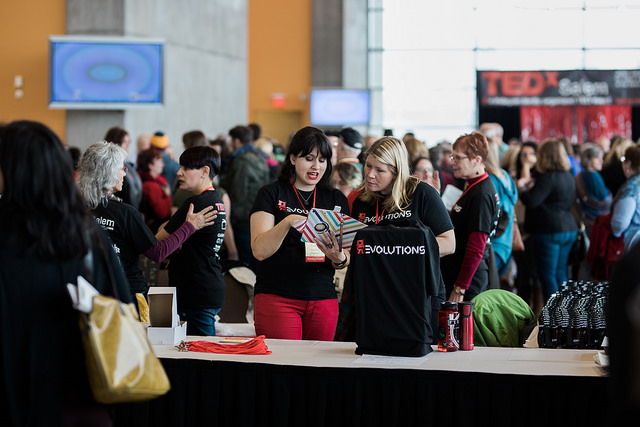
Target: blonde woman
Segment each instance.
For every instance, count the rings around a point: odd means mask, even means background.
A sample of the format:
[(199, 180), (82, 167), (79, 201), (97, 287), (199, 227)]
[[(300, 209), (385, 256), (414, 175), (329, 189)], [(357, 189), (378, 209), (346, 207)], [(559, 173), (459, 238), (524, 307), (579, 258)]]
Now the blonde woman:
[(515, 206), (518, 200), (518, 193), (516, 185), (513, 179), (508, 172), (499, 166), (499, 149), (498, 144), (492, 139), (488, 140), (489, 148), (487, 158), (485, 162), (485, 169), (493, 182), (494, 186), (499, 197), (500, 208), (501, 212), (505, 212), (509, 219), (506, 228), (501, 236), (494, 238), (492, 243), (496, 258), (496, 266), (498, 271), (498, 275), (502, 277), (509, 267), (512, 249), (513, 227), (518, 225), (514, 221)]
[(368, 151), (364, 167), (364, 180), (359, 189), (361, 192), (354, 202), (351, 213), (353, 217), (368, 225), (385, 224), (412, 219), (420, 221), (431, 229), (438, 242), (440, 257), (455, 252), (455, 238), (452, 224), (446, 209), (437, 192), (433, 187), (421, 181), (410, 174), (407, 149), (402, 141), (393, 137), (383, 137), (375, 142)]
[[(370, 226), (381, 225), (395, 225), (400, 227), (408, 220), (419, 221), (429, 228), (435, 237), (439, 258), (452, 253), (455, 249), (455, 236), (451, 220), (437, 190), (410, 173), (407, 149), (404, 143), (396, 138), (388, 136), (376, 141), (367, 152), (364, 168), (364, 182), (358, 189), (360, 193), (353, 203), (351, 216)], [(341, 309), (341, 319), (336, 335), (337, 339), (350, 339), (349, 317), (352, 310), (352, 297), (348, 291), (342, 294)], [(437, 324), (437, 311), (446, 297), (446, 292), (440, 275), (438, 275), (437, 294), (431, 297), (431, 326)]]

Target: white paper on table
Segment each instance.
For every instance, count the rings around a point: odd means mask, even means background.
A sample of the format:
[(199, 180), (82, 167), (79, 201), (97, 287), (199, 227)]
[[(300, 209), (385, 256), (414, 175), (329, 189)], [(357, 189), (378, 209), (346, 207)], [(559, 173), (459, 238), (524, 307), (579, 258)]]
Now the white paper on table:
[(462, 195), (463, 191), (453, 185), (449, 184), (445, 187), (441, 198), (447, 210), (450, 211), (460, 196)]
[(315, 227), (320, 224), (325, 226), (335, 234), (337, 240), (340, 241), (341, 223), (342, 220), (342, 247), (348, 250), (350, 249), (357, 231), (367, 226), (343, 213), (328, 210), (315, 208), (310, 211), (306, 220), (295, 221), (294, 226), (302, 235), (301, 241), (308, 243), (313, 243), (317, 239), (322, 239)]

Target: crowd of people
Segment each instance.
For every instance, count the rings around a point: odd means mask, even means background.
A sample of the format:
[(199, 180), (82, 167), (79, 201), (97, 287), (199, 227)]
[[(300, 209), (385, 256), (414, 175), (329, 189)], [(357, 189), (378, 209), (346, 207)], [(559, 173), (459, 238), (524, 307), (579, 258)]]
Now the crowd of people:
[[(239, 125), (211, 140), (199, 129), (183, 133), (183, 152), (176, 156), (165, 132), (138, 136), (135, 160), (129, 158), (131, 135), (119, 126), (107, 130), (103, 141), (94, 142), (84, 152), (67, 146), (44, 124), (18, 120), (0, 127), (0, 290), (3, 321), (1, 339), (16, 348), (39, 349), (52, 357), (35, 361), (2, 347), (3, 381), (15, 388), (9, 396), (2, 387), (0, 398), (19, 409), (47, 402), (65, 417), (89, 416), (99, 426), (105, 409), (89, 399), (79, 332), (65, 286), (84, 272), (83, 261), (89, 249), (102, 241), (108, 266), (96, 260), (95, 271), (113, 268), (122, 301), (144, 300), (151, 282), (142, 265), (149, 260), (159, 268), (168, 268), (168, 285), (177, 288), (178, 314), (187, 322), (189, 335), (215, 335), (215, 317), (225, 303), (224, 273), (232, 266), (243, 265), (255, 272), (254, 320), (256, 333), (270, 338), (334, 340), (338, 324), (341, 286), (352, 257), (334, 234), (306, 243), (294, 225), (306, 219), (312, 208), (340, 211), (368, 226), (403, 225), (409, 219), (429, 227), (437, 242), (442, 282), (434, 301), (468, 301), (489, 288), (501, 287), (519, 294), (537, 312), (566, 279), (595, 279), (600, 257), (576, 258), (571, 253), (582, 225), (587, 236), (607, 230), (612, 239), (598, 238), (598, 245), (619, 244), (625, 254), (640, 240), (640, 146), (621, 136), (575, 145), (560, 137), (538, 142), (504, 141), (500, 124), (484, 123), (476, 130), (430, 148), (409, 132), (403, 138), (364, 136), (351, 127), (332, 131), (309, 126), (296, 130), (285, 145), (262, 135), (258, 124)], [(442, 197), (449, 187), (458, 189), (457, 199), (447, 208)], [(111, 291), (99, 274), (93, 286), (108, 295)], [(36, 376), (48, 387), (35, 387), (22, 379)], [(34, 333), (24, 334), (11, 325), (17, 322)], [(28, 416), (28, 411), (11, 411), (11, 417)]]

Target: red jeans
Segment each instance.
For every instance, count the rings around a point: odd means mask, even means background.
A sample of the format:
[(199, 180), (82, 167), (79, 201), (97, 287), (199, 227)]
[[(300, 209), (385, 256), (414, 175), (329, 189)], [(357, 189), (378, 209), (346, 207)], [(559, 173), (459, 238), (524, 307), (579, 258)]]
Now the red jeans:
[(254, 316), (256, 335), (264, 335), (268, 338), (303, 340), (333, 341), (338, 317), (338, 299), (331, 299), (311, 301), (291, 299), (271, 294), (260, 294), (254, 296)]

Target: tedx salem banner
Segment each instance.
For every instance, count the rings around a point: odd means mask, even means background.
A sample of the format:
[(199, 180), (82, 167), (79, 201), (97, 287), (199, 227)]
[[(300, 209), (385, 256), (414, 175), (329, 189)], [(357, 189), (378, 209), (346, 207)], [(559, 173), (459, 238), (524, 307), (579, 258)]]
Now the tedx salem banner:
[(477, 87), (480, 106), (488, 107), (531, 106), (620, 105), (640, 105), (640, 70), (570, 70), (565, 71), (477, 71)]

